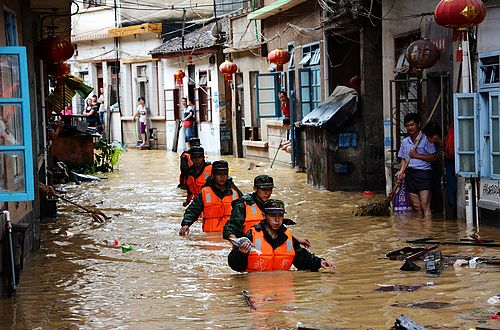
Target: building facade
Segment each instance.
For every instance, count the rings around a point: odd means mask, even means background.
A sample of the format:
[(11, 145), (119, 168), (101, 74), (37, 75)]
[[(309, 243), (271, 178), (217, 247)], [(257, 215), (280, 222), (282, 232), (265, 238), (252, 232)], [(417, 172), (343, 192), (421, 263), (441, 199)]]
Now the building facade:
[[(44, 114), (46, 110), (46, 97), (48, 93), (48, 79), (45, 65), (36, 54), (35, 48), (39, 41), (51, 33), (67, 40), (70, 36), (64, 31), (69, 31), (71, 1), (60, 0), (47, 3), (40, 1), (1, 1), (2, 15), (0, 15), (0, 24), (3, 28), (0, 32), (0, 201), (0, 265), (1, 269), (0, 286), (0, 297), (13, 293), (25, 261), (40, 245), (40, 204), (44, 202), (37, 190), (39, 180), (44, 181), (46, 177), (44, 162), (46, 149), (46, 140), (42, 138), (46, 125)], [(12, 233), (6, 230), (5, 222), (8, 216), (12, 224)]]
[[(454, 160), (445, 161), (447, 174), (443, 185), (444, 195), (444, 216), (450, 218), (466, 219), (469, 225), (490, 224), (498, 226), (500, 203), (498, 188), (498, 148), (499, 143), (497, 114), (498, 102), (498, 38), (495, 34), (499, 12), (495, 1), (486, 3), (487, 17), (477, 28), (470, 30), (468, 40), (454, 41), (451, 29), (439, 26), (434, 21), (433, 13), (437, 3), (433, 1), (425, 1), (417, 3), (410, 1), (383, 1), (382, 11), (387, 19), (383, 21), (383, 80), (384, 100), (385, 154), (387, 189), (391, 188), (398, 161), (396, 154), (405, 131), (402, 121), (405, 114), (411, 112), (420, 112), (426, 121), (429, 117), (433, 108), (437, 106), (438, 110), (429, 120), (442, 125), (443, 143), (448, 134), (454, 134), (454, 139), (447, 139), (447, 143), (454, 143)], [(409, 44), (424, 37), (430, 39), (439, 49), (440, 57), (436, 64), (423, 72), (421, 77), (412, 74), (404, 55)], [(457, 183), (456, 195), (450, 195), (455, 179)]]

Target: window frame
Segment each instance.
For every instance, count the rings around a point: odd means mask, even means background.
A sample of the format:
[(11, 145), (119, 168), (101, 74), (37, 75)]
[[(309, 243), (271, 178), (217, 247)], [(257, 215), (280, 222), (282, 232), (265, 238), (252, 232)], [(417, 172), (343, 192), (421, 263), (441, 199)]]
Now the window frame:
[[(319, 42), (316, 42), (308, 44), (302, 46), (302, 57), (300, 62), (299, 60), (299, 66), (300, 64), (303, 68), (308, 67), (312, 67), (321, 65), (321, 49), (320, 44)], [(316, 52), (318, 57), (317, 62), (318, 60), (318, 62), (314, 64), (310, 64), (314, 56), (315, 58)]]
[(19, 78), (21, 98), (0, 98), (0, 105), (18, 105), (21, 109), (23, 144), (19, 144), (8, 146), (0, 146), (0, 152), (4, 153), (15, 152), (21, 152), (24, 157), (24, 192), (0, 192), (0, 202), (13, 202), (34, 200), (34, 172), (32, 135), (31, 122), (29, 86), (28, 64), (27, 60), (26, 47), (14, 46), (2, 46), (0, 49), (0, 55), (17, 55), (19, 60)]
[(477, 68), (477, 73), (479, 89), (482, 91), (488, 89), (500, 87), (500, 78), (498, 82), (485, 82), (485, 71), (482, 69), (486, 66), (490, 66), (489, 64), (485, 66), (484, 61), (487, 59), (496, 57), (497, 61), (496, 64), (498, 71), (500, 77), (500, 51), (490, 51), (488, 52), (484, 52), (479, 55), (478, 63)]
[[(455, 132), (454, 136), (455, 152), (455, 173), (462, 177), (473, 177), (477, 178), (479, 173), (480, 158), (479, 155), (479, 123), (478, 112), (479, 105), (478, 103), (479, 97), (477, 93), (457, 93), (453, 95), (454, 113), (454, 128)], [(462, 134), (459, 123), (466, 120), (473, 120), (473, 132), (468, 132), (468, 134), (472, 134), (473, 137), (474, 151), (460, 151), (460, 143), (459, 139)], [(458, 111), (459, 99), (470, 99), (471, 97), (473, 101), (473, 112), (472, 116), (459, 116)], [(474, 171), (462, 171), (460, 168), (461, 155), (466, 155), (470, 156), (472, 154), (474, 157)]]
[[(315, 66), (305, 67), (299, 69), (299, 80), (300, 102), (300, 114), (302, 118), (314, 110), (318, 106), (321, 101), (322, 88), (321, 83), (321, 68), (319, 64)], [(303, 85), (303, 73), (307, 72), (309, 85)], [(308, 89), (309, 97), (307, 101), (304, 101), (303, 93), (303, 89)], [(315, 85), (313, 83), (313, 77), (317, 71), (319, 74), (319, 78)], [(305, 104), (309, 104), (310, 111), (304, 114), (303, 105)], [(314, 98), (314, 90), (318, 91), (316, 98)]]
[[(272, 72), (270, 73), (260, 73), (256, 74), (256, 94), (257, 114), (257, 118), (274, 118), (282, 116), (281, 106), (281, 102), (279, 101), (279, 97), (278, 93), (282, 90), (284, 90), (284, 87), (283, 83), (285, 82), (284, 72)], [(265, 76), (274, 76), (273, 84), (273, 88), (267, 88), (263, 89), (259, 87), (259, 78)], [(274, 102), (269, 101), (265, 101), (261, 102), (259, 90), (274, 90)], [(273, 114), (267, 115), (261, 115), (260, 109), (262, 104), (270, 104), (275, 103), (275, 110)]]
[[(497, 134), (499, 134), (498, 139), (500, 139), (500, 91), (495, 92), (490, 92), (488, 95), (488, 118), (490, 141), (489, 155), (490, 159), (490, 175), (493, 180), (500, 180), (500, 173), (494, 173), (494, 166), (493, 162), (494, 156), (500, 157), (500, 150), (495, 152), (493, 150), (494, 137), (492, 136), (493, 132), (493, 120), (495, 119), (498, 121)], [(493, 96), (497, 98), (497, 106), (498, 112), (495, 117), (492, 114), (492, 100)]]
[[(168, 122), (172, 122), (176, 120), (180, 119), (180, 93), (178, 88), (175, 88), (171, 89), (164, 89), (165, 114), (165, 120)], [(167, 97), (167, 92), (172, 92), (172, 98)], [(169, 102), (173, 102), (173, 108), (169, 108), (168, 105)], [(172, 112), (173, 114), (173, 119), (169, 116)]]
[[(205, 122), (212, 122), (212, 95), (211, 88), (206, 85), (202, 85), (194, 89), (195, 93), (195, 104), (196, 108), (195, 111), (195, 115), (196, 121), (200, 123)], [(202, 117), (203, 112), (200, 111), (200, 102), (199, 97), (200, 89), (202, 93), (206, 93), (206, 104), (207, 108), (206, 111), (206, 115)]]
[(17, 46), (19, 41), (18, 40), (17, 21), (17, 17), (16, 13), (12, 10), (5, 6), (3, 6), (4, 26), (5, 32), (6, 46)]

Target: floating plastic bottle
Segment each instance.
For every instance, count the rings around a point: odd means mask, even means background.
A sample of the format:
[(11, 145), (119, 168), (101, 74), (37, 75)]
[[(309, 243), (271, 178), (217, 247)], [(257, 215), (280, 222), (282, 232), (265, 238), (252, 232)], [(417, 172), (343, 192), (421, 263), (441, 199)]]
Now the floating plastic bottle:
[(120, 248), (122, 248), (122, 252), (125, 253), (133, 250), (135, 248), (131, 245), (124, 245)]

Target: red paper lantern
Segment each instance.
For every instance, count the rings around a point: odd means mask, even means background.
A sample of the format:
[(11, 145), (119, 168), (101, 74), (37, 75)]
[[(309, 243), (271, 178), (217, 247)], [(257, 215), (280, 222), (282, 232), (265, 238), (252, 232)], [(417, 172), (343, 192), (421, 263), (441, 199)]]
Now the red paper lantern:
[(233, 74), (237, 72), (238, 68), (236, 64), (229, 60), (225, 60), (219, 67), (219, 71), (224, 74), (224, 79), (227, 81), (231, 81), (232, 77)]
[(182, 80), (185, 76), (185, 72), (184, 71), (179, 69), (174, 72), (174, 77), (177, 84), (177, 85), (181, 86), (182, 84)]
[(467, 34), (468, 28), (478, 25), (486, 18), (486, 8), (481, 0), (441, 0), (436, 7), (434, 13), (434, 18), (437, 24), (443, 26), (454, 29), (454, 41), (467, 40)]
[(272, 51), (268, 54), (268, 60), (272, 63), (276, 64), (277, 66), (277, 71), (282, 71), (283, 69), (283, 65), (289, 61), (290, 59), (290, 53), (286, 50), (279, 48)]
[(53, 77), (62, 77), (68, 75), (70, 72), (70, 67), (68, 63), (63, 62), (59, 63), (51, 63), (47, 65), (47, 74)]
[(409, 45), (406, 51), (406, 57), (411, 67), (416, 69), (421, 70), (429, 68), (436, 64), (439, 58), (439, 51), (437, 46), (428, 39), (424, 38), (413, 42)]
[(72, 57), (74, 52), (74, 48), (70, 41), (61, 38), (57, 36), (49, 36), (39, 41), (37, 48), (37, 54), (44, 62), (49, 63), (58, 63), (63, 62), (67, 60)]

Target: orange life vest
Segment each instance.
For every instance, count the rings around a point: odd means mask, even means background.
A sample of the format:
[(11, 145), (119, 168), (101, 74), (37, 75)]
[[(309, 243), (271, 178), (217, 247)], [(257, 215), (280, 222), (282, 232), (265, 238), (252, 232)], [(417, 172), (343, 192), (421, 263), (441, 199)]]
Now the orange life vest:
[(247, 272), (258, 271), (289, 270), (292, 265), (295, 254), (293, 246), (292, 234), (287, 228), (285, 232), (287, 236), (287, 240), (280, 246), (273, 250), (272, 246), (265, 240), (263, 230), (259, 231), (252, 227), (252, 232), (253, 244), (257, 247), (255, 248), (263, 253), (259, 255), (255, 252), (250, 252), (248, 256), (248, 261)]
[(265, 217), (264, 213), (262, 211), (258, 206), (256, 203), (250, 205), (246, 202), (245, 201), (246, 209), (246, 214), (244, 224), (243, 232), (244, 234), (248, 232), (253, 226), (261, 222)]
[(206, 182), (206, 181), (210, 175), (211, 176), (212, 169), (212, 165), (207, 165), (201, 174), (195, 178), (194, 176), (190, 175), (188, 176), (187, 180), (187, 184), (189, 188), (189, 189), (193, 196), (192, 199), (194, 199), (200, 192), (202, 187)]
[(202, 227), (204, 232), (222, 232), (225, 224), (228, 220), (231, 214), (232, 207), (231, 206), (231, 202), (239, 198), (238, 192), (235, 189), (231, 188), (233, 194), (224, 196), (222, 200), (214, 193), (211, 187), (203, 187), (201, 191), (204, 208), (203, 211), (203, 218)]

